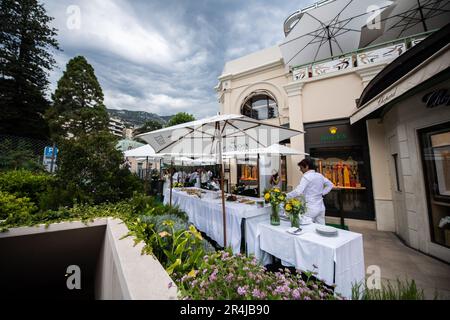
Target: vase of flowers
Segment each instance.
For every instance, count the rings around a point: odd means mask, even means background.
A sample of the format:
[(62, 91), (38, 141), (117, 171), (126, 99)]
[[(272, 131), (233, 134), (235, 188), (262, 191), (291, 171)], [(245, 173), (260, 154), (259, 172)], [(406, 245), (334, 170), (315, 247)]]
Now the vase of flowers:
[(302, 196), (300, 199), (296, 198), (292, 198), (285, 201), (284, 208), (286, 214), (290, 219), (291, 223), (291, 227), (300, 227), (300, 220), (301, 216), (305, 213), (306, 209), (305, 201), (304, 200)]
[(286, 195), (282, 192), (281, 192), (279, 188), (273, 188), (267, 191), (266, 191), (264, 196), (265, 200), (265, 201), (270, 203), (272, 208), (271, 212), (270, 221), (272, 225), (280, 225), (280, 213), (279, 215), (280, 208), (280, 204), (284, 202), (286, 198)]

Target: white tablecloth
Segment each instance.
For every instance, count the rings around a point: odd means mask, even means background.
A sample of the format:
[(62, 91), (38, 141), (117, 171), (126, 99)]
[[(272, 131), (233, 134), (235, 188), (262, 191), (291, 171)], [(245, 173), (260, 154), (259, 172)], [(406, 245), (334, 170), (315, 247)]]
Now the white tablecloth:
[[(201, 199), (194, 195), (190, 195), (180, 190), (172, 189), (172, 204), (178, 206), (181, 210), (185, 211), (188, 216), (190, 221), (201, 231), (205, 233), (218, 244), (223, 247), (223, 223), (222, 204), (221, 199)], [(253, 217), (264, 215), (268, 216), (270, 212), (270, 205), (263, 208), (258, 208), (255, 204), (251, 205), (234, 202), (226, 202), (226, 223), (227, 245), (232, 248), (233, 253), (239, 253), (241, 245), (241, 225), (242, 219), (249, 219)], [(164, 193), (164, 203), (169, 204), (169, 196), (170, 188)]]
[(351, 297), (352, 284), (363, 281), (365, 277), (365, 272), (363, 246), (363, 239), (361, 234), (339, 229), (337, 237), (328, 237), (319, 235), (315, 230), (316, 224), (302, 226), (303, 232), (299, 235), (293, 235), (286, 232), (290, 227), (290, 222), (282, 221), (280, 226), (270, 225), (269, 217), (260, 217), (247, 220), (246, 233), (247, 250), (248, 254), (253, 253), (262, 263), (267, 264), (270, 260), (269, 254), (290, 264), (303, 271), (317, 271), (319, 273), (315, 276), (330, 285), (335, 283), (337, 292), (348, 298)]

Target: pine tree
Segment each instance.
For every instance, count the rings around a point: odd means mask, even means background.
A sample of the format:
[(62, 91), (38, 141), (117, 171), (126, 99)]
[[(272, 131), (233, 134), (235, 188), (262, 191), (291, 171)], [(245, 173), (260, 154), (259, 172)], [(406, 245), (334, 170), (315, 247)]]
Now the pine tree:
[(58, 140), (60, 138), (77, 137), (88, 134), (108, 130), (108, 116), (106, 108), (103, 102), (104, 98), (101, 87), (95, 75), (94, 68), (89, 64), (85, 58), (81, 56), (77, 56), (69, 61), (63, 74), (57, 84), (57, 88), (52, 96), (54, 102), (52, 107), (47, 114), (52, 135)]
[(35, 0), (0, 0), (0, 129), (0, 133), (39, 138), (44, 138), (48, 136), (48, 129), (43, 116), (50, 103), (45, 96), (48, 85), (48, 73), (55, 65), (51, 50), (59, 50), (58, 42), (55, 38), (57, 29), (50, 27), (51, 18), (47, 15), (44, 7)]

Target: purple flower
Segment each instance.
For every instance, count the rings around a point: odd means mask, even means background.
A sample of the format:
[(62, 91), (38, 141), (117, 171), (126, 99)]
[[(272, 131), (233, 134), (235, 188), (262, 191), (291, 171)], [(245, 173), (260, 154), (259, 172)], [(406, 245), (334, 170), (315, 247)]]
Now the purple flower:
[(298, 289), (295, 289), (292, 291), (292, 295), (294, 299), (299, 299), (300, 297), (300, 293)]
[(261, 299), (261, 292), (257, 289), (255, 288), (252, 293), (252, 294), (254, 298), (258, 298)]
[(225, 278), (226, 281), (228, 282), (232, 280), (234, 276), (232, 273), (229, 273)]
[(248, 292), (247, 291), (245, 287), (238, 287), (237, 292), (239, 295), (244, 295)]
[(171, 282), (169, 282), (168, 286), (169, 290), (173, 285), (173, 283)]

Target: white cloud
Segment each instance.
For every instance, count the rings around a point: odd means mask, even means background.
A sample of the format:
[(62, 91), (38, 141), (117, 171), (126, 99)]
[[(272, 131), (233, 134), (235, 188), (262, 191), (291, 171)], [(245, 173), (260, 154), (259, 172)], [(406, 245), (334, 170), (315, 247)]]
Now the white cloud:
[[(68, 60), (77, 55), (84, 55), (94, 67), (105, 95), (105, 103), (108, 108), (146, 111), (166, 115), (182, 111), (193, 113), (197, 118), (216, 114), (219, 108), (214, 87), (226, 61), (273, 45), (282, 40), (282, 23), (287, 16), (303, 5), (288, 0), (273, 2), (266, 0), (237, 1), (237, 0), (194, 2), (175, 0), (135, 0), (131, 1), (119, 0), (55, 0), (44, 3), (50, 15), (55, 17), (54, 25), (59, 29), (58, 36), (63, 52), (57, 54), (56, 59), (60, 68), (52, 72), (50, 79), (54, 88)], [(69, 30), (66, 23), (68, 18), (66, 11), (69, 5), (78, 5), (81, 11), (81, 28), (77, 30)]]

